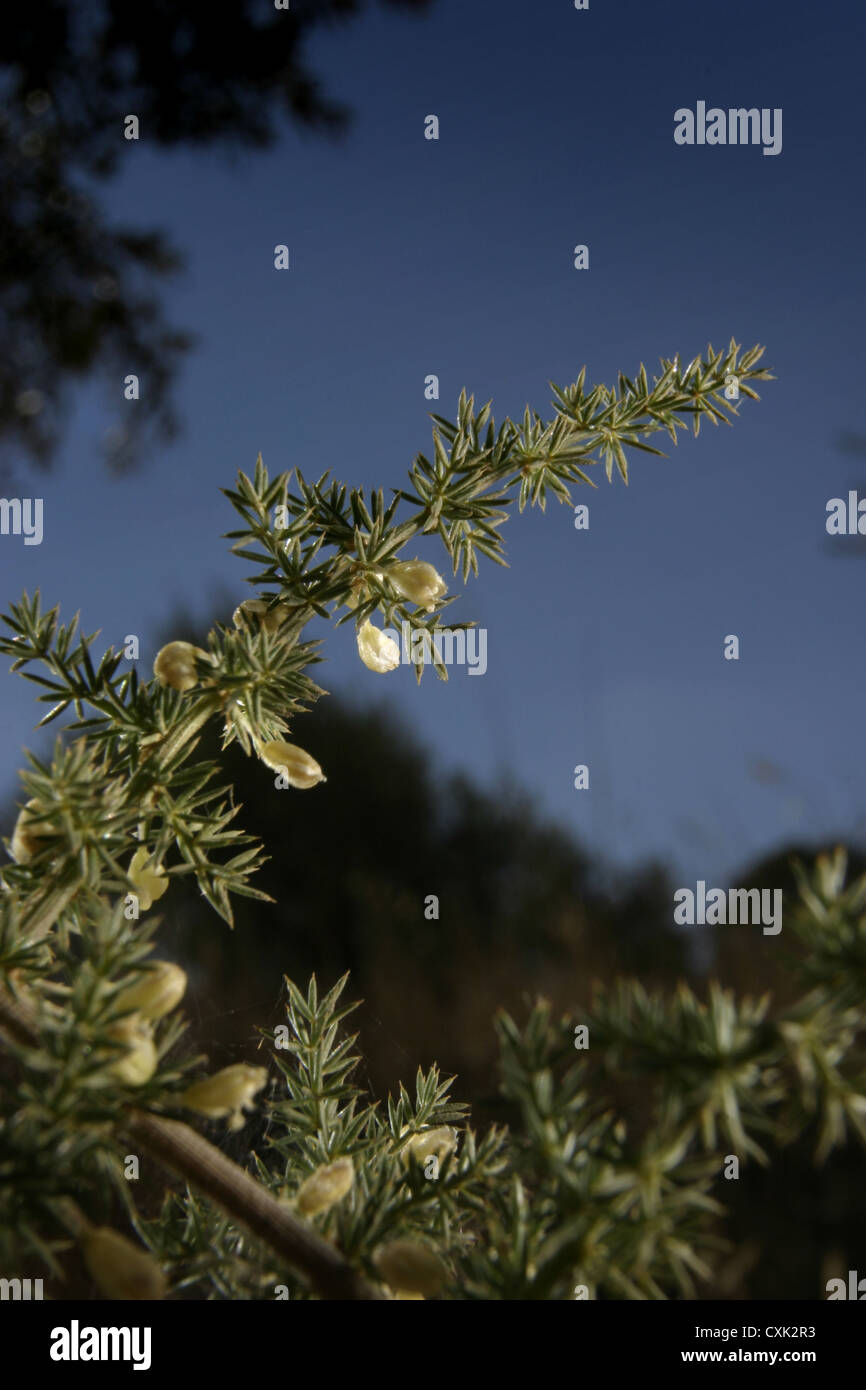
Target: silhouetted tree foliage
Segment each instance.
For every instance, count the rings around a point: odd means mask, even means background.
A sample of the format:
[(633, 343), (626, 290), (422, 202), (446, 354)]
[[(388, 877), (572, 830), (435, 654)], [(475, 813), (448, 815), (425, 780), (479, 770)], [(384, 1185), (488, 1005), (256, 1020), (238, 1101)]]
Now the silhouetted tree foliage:
[[(363, 0), (293, 0), (289, 11), (251, 0), (233, 0), (216, 7), (207, 0), (154, 0), (143, 7), (123, 0), (48, 0), (36, 7), (5, 6), (0, 12), (0, 307), (0, 441), (5, 475), (21, 453), (42, 468), (49, 466), (59, 442), (67, 400), (68, 378), (99, 374), (114, 390), (130, 370), (147, 382), (148, 412), (124, 413), (102, 442), (110, 468), (119, 473), (137, 462), (148, 439), (172, 437), (179, 425), (170, 390), (179, 360), (195, 339), (165, 322), (153, 285), (183, 263), (161, 232), (108, 225), (94, 196), (98, 181), (112, 175), (129, 146), (123, 137), (123, 118), (138, 115), (143, 140), (166, 148), (220, 144), (227, 148), (271, 146), (285, 116), (305, 130), (338, 137), (349, 127), (349, 110), (325, 95), (304, 61), (304, 43), (313, 29), (354, 19), (365, 9)], [(422, 13), (432, 0), (380, 0), (387, 8)]]

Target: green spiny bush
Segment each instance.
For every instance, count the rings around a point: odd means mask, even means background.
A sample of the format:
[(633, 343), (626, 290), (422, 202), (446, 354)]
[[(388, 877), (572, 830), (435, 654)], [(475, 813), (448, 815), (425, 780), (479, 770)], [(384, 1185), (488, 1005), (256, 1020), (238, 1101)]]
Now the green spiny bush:
[[(291, 721), (324, 693), (307, 672), (321, 657), (302, 633), (315, 615), (355, 624), (359, 656), (372, 671), (388, 672), (399, 659), (376, 614), (432, 642), (443, 629), (447, 583), (428, 561), (399, 558), (414, 539), (438, 534), (456, 575), (477, 572), (479, 555), (505, 563), (499, 530), (512, 500), (544, 506), (548, 490), (562, 502), (598, 460), (627, 481), (626, 448), (658, 453), (644, 438), (737, 413), (726, 386), (754, 399), (761, 348), (741, 355), (734, 344), (685, 366), (663, 359), (661, 377), (619, 378), (618, 388), (556, 387), (552, 422), (531, 414), (499, 426), (462, 393), (455, 424), (435, 415), (433, 458), (416, 457), (409, 485), (390, 501), (327, 481), (269, 477), (261, 462), (227, 494), (242, 520), (233, 549), (252, 565), (254, 596), (208, 635), (208, 650), (173, 641), (159, 651), (148, 683), (113, 649), (94, 659), (91, 638), (28, 595), (10, 607), (0, 647), (50, 706), (42, 724), (70, 715), (49, 762), (29, 756), (22, 806), (0, 881), (0, 1030), (5, 1044), (0, 1119), (0, 1255), (5, 1269), (46, 1271), (51, 1296), (63, 1298), (77, 1254), (107, 1297), (557, 1299), (695, 1297), (724, 1246), (722, 1191), (732, 1163), (768, 1162), (768, 1152), (814, 1128), (819, 1161), (853, 1132), (866, 1138), (862, 1051), (866, 878), (845, 889), (845, 853), (820, 857), (810, 878), (801, 870), (802, 997), (782, 1011), (711, 986), (705, 1002), (683, 985), (669, 998), (622, 979), (583, 1014), (558, 1018), (539, 1000), (522, 1025), (503, 1012), (497, 1020), (507, 1121), (479, 1136), (434, 1065), (383, 1107), (356, 1087), (354, 1038), (343, 1031), (345, 976), (325, 996), (287, 980), (286, 1024), (262, 1033), (258, 1066), (241, 1062), (208, 1077), (182, 1042), (183, 970), (153, 957), (160, 919), (146, 916), (180, 875), (192, 876), (205, 900), (231, 925), (233, 896), (265, 897), (251, 882), (264, 849), (236, 826), (232, 787), (218, 784), (219, 760), (195, 760), (200, 732), (210, 723), (277, 774), (276, 785), (313, 792), (327, 774), (306, 750), (286, 740)], [(238, 1163), (188, 1122), (191, 1114), (230, 1129)], [(133, 1197), (143, 1166), (160, 1202)]]

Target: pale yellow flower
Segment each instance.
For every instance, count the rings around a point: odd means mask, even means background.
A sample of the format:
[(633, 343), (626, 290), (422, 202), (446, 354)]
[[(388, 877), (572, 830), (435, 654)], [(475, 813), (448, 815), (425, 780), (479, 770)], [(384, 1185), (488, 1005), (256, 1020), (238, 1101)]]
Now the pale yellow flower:
[(158, 1057), (151, 1023), (136, 1012), (119, 1021), (108, 1030), (109, 1036), (125, 1043), (127, 1050), (111, 1067), (112, 1074), (122, 1083), (132, 1086), (142, 1085), (152, 1078), (157, 1066)]
[(243, 1110), (252, 1107), (255, 1095), (267, 1084), (267, 1069), (244, 1064), (236, 1064), (223, 1069), (212, 1076), (194, 1083), (179, 1098), (183, 1105), (209, 1118), (219, 1118), (230, 1117), (229, 1128), (234, 1131), (240, 1129), (244, 1122)]
[(150, 856), (148, 850), (142, 847), (135, 852), (128, 870), (128, 876), (134, 885), (134, 890), (139, 902), (139, 906), (142, 911), (148, 911), (153, 903), (163, 896), (169, 885), (169, 880), (160, 866), (149, 865)]
[(426, 1297), (437, 1293), (447, 1277), (447, 1271), (441, 1259), (434, 1251), (409, 1239), (394, 1239), (378, 1249), (373, 1257), (373, 1262), (381, 1276), (392, 1289), (401, 1294), (419, 1294)]
[(282, 740), (276, 740), (258, 745), (259, 756), (267, 766), (285, 776), (290, 786), (300, 789), (308, 789), (326, 780), (321, 767), (315, 759), (303, 749)]
[(321, 1166), (305, 1180), (298, 1192), (296, 1200), (297, 1209), (303, 1216), (310, 1216), (329, 1209), (343, 1198), (350, 1190), (354, 1181), (354, 1169), (351, 1157), (343, 1157), (328, 1165)]
[(147, 972), (118, 996), (117, 1005), (120, 1010), (135, 1010), (144, 1018), (155, 1021), (167, 1014), (178, 1005), (186, 989), (187, 977), (184, 971), (174, 963), (163, 961), (156, 961), (149, 964)]
[(406, 1163), (412, 1155), (421, 1165), (430, 1156), (435, 1155), (440, 1161), (457, 1149), (457, 1133), (452, 1127), (440, 1126), (418, 1132), (410, 1136), (401, 1147), (400, 1153)]
[(39, 841), (59, 833), (51, 822), (35, 819), (35, 814), (45, 810), (44, 806), (36, 799), (30, 799), (20, 811), (11, 838), (10, 851), (13, 858), (19, 864), (27, 863), (40, 849)]
[(447, 592), (447, 585), (442, 577), (431, 564), (417, 560), (396, 563), (388, 568), (387, 577), (402, 596), (429, 612), (433, 611), (439, 598)]
[(265, 600), (251, 599), (242, 602), (235, 610), (233, 614), (233, 621), (236, 627), (248, 626), (251, 620), (255, 620), (268, 633), (276, 631), (285, 620), (289, 613), (289, 607), (282, 602), (271, 607)]
[(187, 642), (177, 641), (168, 644), (159, 651), (154, 663), (154, 674), (162, 685), (181, 691), (186, 691), (198, 685), (201, 679), (196, 670), (196, 658), (211, 660), (207, 652)]
[(376, 628), (368, 618), (361, 624), (357, 634), (357, 641), (360, 658), (369, 669), (377, 673), (386, 673), (396, 668), (400, 663), (400, 650), (396, 642), (383, 631)]
[(118, 1300), (160, 1300), (165, 1296), (167, 1285), (165, 1276), (153, 1257), (120, 1233), (108, 1227), (90, 1229), (80, 1240), (85, 1263), (94, 1281), (107, 1298)]

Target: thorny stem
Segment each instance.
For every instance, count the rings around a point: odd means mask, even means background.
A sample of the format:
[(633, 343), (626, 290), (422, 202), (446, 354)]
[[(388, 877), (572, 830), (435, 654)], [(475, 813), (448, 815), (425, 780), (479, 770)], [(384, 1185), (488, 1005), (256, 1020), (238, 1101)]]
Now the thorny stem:
[[(379, 1300), (383, 1298), (336, 1248), (323, 1239), (251, 1176), (190, 1127), (183, 1123), (131, 1108), (117, 1126), (168, 1169), (191, 1183), (304, 1276), (321, 1298), (332, 1300)], [(18, 1044), (37, 1048), (41, 1043), (34, 1013), (5, 990), (0, 988), (0, 1029)]]

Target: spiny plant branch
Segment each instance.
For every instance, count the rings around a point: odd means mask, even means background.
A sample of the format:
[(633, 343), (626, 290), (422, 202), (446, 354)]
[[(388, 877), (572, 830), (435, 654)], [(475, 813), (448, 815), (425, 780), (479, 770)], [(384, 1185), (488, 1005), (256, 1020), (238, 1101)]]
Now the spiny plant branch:
[[(169, 962), (144, 962), (156, 924), (138, 921), (181, 874), (193, 875), (206, 901), (231, 925), (233, 895), (266, 898), (248, 882), (263, 861), (262, 847), (235, 827), (234, 789), (212, 785), (220, 764), (194, 758), (208, 722), (295, 787), (308, 790), (325, 776), (313, 757), (284, 739), (296, 717), (325, 692), (306, 673), (321, 657), (302, 632), (313, 615), (356, 624), (359, 656), (372, 671), (395, 669), (374, 613), (435, 638), (450, 599), (443, 579), (427, 561), (397, 559), (411, 540), (437, 534), (457, 575), (478, 574), (478, 555), (506, 564), (499, 531), (511, 504), (545, 506), (548, 491), (562, 503), (598, 461), (628, 482), (627, 450), (659, 453), (646, 438), (738, 414), (724, 393), (731, 377), (745, 398), (758, 398), (748, 382), (772, 377), (732, 340), (728, 350), (689, 362), (662, 359), (662, 375), (584, 390), (585, 368), (571, 387), (553, 386), (555, 417), (546, 424), (536, 412), (499, 426), (462, 391), (455, 423), (434, 415), (433, 459), (419, 455), (393, 500), (323, 478), (269, 477), (262, 461), (227, 494), (241, 520), (233, 549), (252, 565), (255, 596), (207, 635), (208, 650), (172, 641), (156, 657), (153, 681), (143, 683), (111, 648), (97, 660), (91, 636), (42, 609), (39, 593), (10, 606), (0, 647), (50, 706), (42, 724), (73, 714), (49, 762), (32, 757), (22, 779), (27, 796), (9, 845), (14, 863), (0, 869), (0, 1027), (19, 1051), (23, 1081), (12, 1097), (16, 1124), (0, 1126), (4, 1174), (22, 1178), (40, 1211), (57, 1204), (81, 1181), (99, 1205), (92, 1174), (109, 1173), (161, 1265), (230, 1295), (245, 1284), (236, 1221), (299, 1275), (297, 1297), (376, 1299), (383, 1296), (359, 1271), (378, 1271), (397, 1298), (442, 1285), (458, 1269), (467, 1297), (551, 1296), (571, 1268), (630, 1296), (661, 1296), (670, 1254), (660, 1243), (641, 1274), (640, 1238), (651, 1230), (650, 1197), (662, 1183), (670, 1240), (691, 1232), (678, 1206), (705, 1202), (708, 1171), (677, 1170), (678, 1183), (666, 1178), (698, 1120), (710, 1148), (718, 1125), (757, 1153), (746, 1124), (776, 1101), (769, 1080), (758, 1093), (748, 1065), (726, 1080), (730, 1062), (718, 1040), (730, 1025), (730, 1005), (716, 998), (709, 1011), (683, 1000), (666, 1017), (670, 1036), (693, 1041), (708, 1062), (698, 1084), (678, 1077), (676, 1132), (664, 1130), (665, 1153), (643, 1155), (644, 1171), (631, 1171), (623, 1143), (608, 1122), (575, 1123), (581, 1068), (568, 1072), (551, 1103), (552, 1067), (534, 1056), (559, 1046), (542, 1010), (522, 1034), (503, 1022), (500, 1037), (512, 1101), (523, 1108), (527, 1139), (510, 1162), (497, 1131), (477, 1142), (467, 1128), (459, 1154), (455, 1125), (463, 1117), (436, 1068), (417, 1075), (414, 1103), (403, 1089), (384, 1120), (347, 1082), (354, 1062), (338, 1037), (340, 983), (322, 1000), (289, 984), (290, 1058), (275, 1054), (289, 1097), (271, 1108), (268, 1143), (276, 1168), (254, 1156), (259, 1182), (188, 1126), (159, 1112), (176, 1103), (239, 1126), (267, 1071), (239, 1065), (186, 1087), (195, 1059), (167, 1060), (185, 1025), (172, 1012), (185, 988), (185, 973)], [(847, 1121), (860, 1132), (864, 1102), (856, 1079), (837, 1071), (829, 1048), (846, 1050), (857, 1032), (853, 1003), (837, 1038), (827, 1018), (785, 1024), (806, 1080), (803, 1114), (817, 1097), (826, 1102), (821, 1149), (840, 1143)], [(161, 1224), (136, 1216), (111, 1140), (130, 1138), (212, 1203), (171, 1197), (192, 1224), (198, 1268), (184, 1272), (184, 1242), (167, 1207)], [(608, 1037), (611, 1059), (635, 1040), (652, 1055), (646, 1024), (662, 1008), (633, 994), (598, 1005), (592, 1026)], [(9, 1215), (14, 1237), (52, 1263), (50, 1242), (33, 1238), (29, 1210)], [(604, 1148), (581, 1173), (568, 1171), (571, 1158), (597, 1142)], [(319, 1230), (299, 1220), (288, 1201), (324, 1219)], [(436, 1161), (436, 1184), (421, 1167)], [(543, 1206), (529, 1208), (535, 1183)], [(572, 1229), (557, 1230), (564, 1211)]]
[(180, 1122), (132, 1110), (124, 1126), (125, 1132), (169, 1169), (180, 1175), (265, 1243), (310, 1282), (320, 1297), (327, 1299), (360, 1300), (380, 1300), (383, 1296), (363, 1278), (342, 1254), (297, 1217), (257, 1181), (188, 1126)]
[[(188, 1125), (131, 1108), (120, 1120), (117, 1133), (125, 1133), (167, 1168), (188, 1181), (273, 1250), (304, 1277), (323, 1299), (378, 1300), (383, 1296), (361, 1276), (343, 1255), (277, 1200), (271, 1193)], [(0, 1029), (21, 1046), (34, 1049), (40, 1046), (39, 1032), (33, 1012), (0, 987)]]

